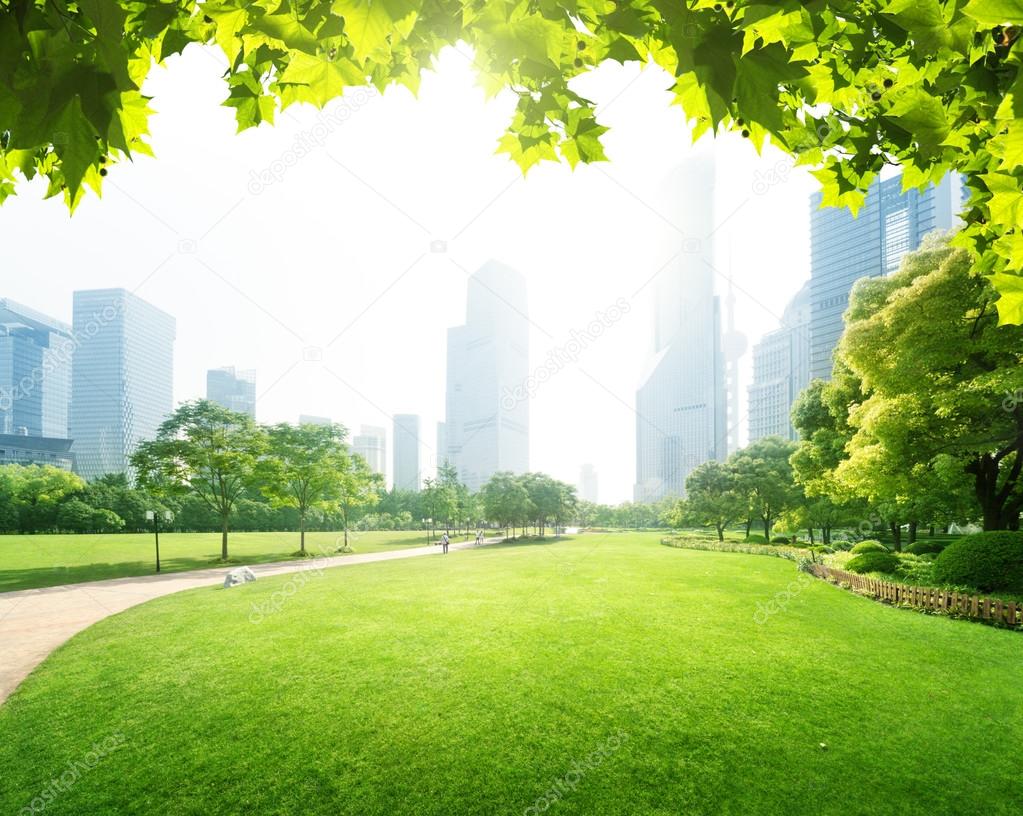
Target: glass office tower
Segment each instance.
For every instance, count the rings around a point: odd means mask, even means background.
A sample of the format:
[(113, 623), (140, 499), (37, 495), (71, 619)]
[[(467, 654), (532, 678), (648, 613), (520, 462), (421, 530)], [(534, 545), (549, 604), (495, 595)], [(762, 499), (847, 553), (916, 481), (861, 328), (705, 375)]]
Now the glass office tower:
[(833, 353), (843, 330), (843, 315), (848, 305), (849, 295), (855, 281), (862, 277), (887, 275), (897, 270), (904, 256), (919, 247), (922, 237), (933, 230), (947, 230), (956, 226), (964, 195), (963, 187), (959, 175), (950, 175), (921, 193), (914, 190), (903, 193), (901, 176), (875, 181), (868, 191), (864, 204), (855, 218), (846, 208), (820, 208), (821, 193), (811, 195), (810, 378), (830, 379)]
[(71, 386), (71, 375), (74, 346), (70, 326), (4, 297), (0, 302), (0, 434), (67, 439), (69, 429), (68, 417)]
[(175, 335), (174, 318), (125, 289), (104, 289), (74, 292), (73, 324), (77, 345), (72, 377), (71, 425), (77, 472), (88, 480), (109, 473), (130, 472), (129, 459), (140, 441), (153, 439), (160, 425), (173, 410), (173, 346)]

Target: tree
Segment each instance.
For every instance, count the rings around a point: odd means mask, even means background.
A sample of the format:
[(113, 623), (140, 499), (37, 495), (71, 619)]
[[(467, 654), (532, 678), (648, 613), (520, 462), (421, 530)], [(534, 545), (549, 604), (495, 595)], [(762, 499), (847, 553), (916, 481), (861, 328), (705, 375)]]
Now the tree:
[(770, 538), (772, 526), (777, 516), (798, 500), (799, 492), (795, 485), (792, 468), (789, 459), (795, 450), (795, 444), (776, 436), (769, 436), (758, 440), (733, 454), (728, 463), (734, 471), (736, 490), (752, 500), (752, 506), (762, 522), (765, 538)]
[(783, 0), (770, 4), (651, 0), (525, 4), (504, 0), (469, 6), (460, 0), (364, 2), (360, 0), (297, 0), (284, 11), (275, 0), (238, 0), (230, 5), (186, 0), (173, 4), (91, 0), (60, 5), (4, 0), (0, 15), (0, 200), (38, 173), (50, 179), (48, 195), (61, 195), (74, 208), (87, 185), (99, 192), (110, 164), (150, 150), (146, 141), (150, 108), (140, 90), (150, 68), (194, 43), (215, 44), (226, 56), (227, 105), (234, 108), (240, 130), (273, 121), (276, 112), (298, 102), (322, 107), (352, 86), (400, 84), (416, 92), (422, 72), (447, 45), (468, 44), (489, 94), (509, 87), (518, 103), (499, 148), (525, 169), (542, 160), (604, 161), (596, 104), (577, 93), (571, 81), (605, 62), (655, 62), (672, 76), (671, 94), (693, 124), (694, 137), (725, 129), (740, 132), (759, 150), (766, 138), (804, 165), (815, 167), (827, 205), (860, 206), (868, 186), (886, 165), (899, 165), (907, 188), (921, 188), (952, 170), (963, 173), (971, 193), (961, 245), (969, 247), (976, 271), (992, 275), (1002, 322), (1023, 323), (1023, 278), (1020, 274), (1023, 220), (1023, 153), (1017, 147), (1023, 128), (1020, 62), (1013, 48), (1023, 16), (1019, 3), (990, 0), (894, 0), (862, 4), (844, 0)]
[(343, 469), (337, 474), (338, 505), (343, 525), (345, 550), (349, 548), (349, 531), (353, 516), (360, 508), (372, 506), (377, 500), (383, 481), (379, 474), (374, 472), (362, 456), (355, 454), (345, 456)]
[(62, 469), (46, 465), (11, 465), (4, 467), (6, 486), (4, 490), (9, 492), (19, 531), (27, 533), (56, 529), (59, 510), (63, 502), (81, 493), (86, 485), (80, 477)]
[(493, 475), (481, 490), (482, 501), (487, 518), (495, 522), (506, 530), (511, 525), (513, 537), (515, 525), (521, 523), (530, 516), (531, 510), (529, 494), (521, 479), (510, 472), (500, 472)]
[(742, 516), (746, 506), (743, 495), (738, 489), (736, 472), (728, 465), (711, 459), (700, 465), (690, 473), (686, 480), (686, 498), (678, 503), (670, 518), (672, 526), (682, 526), (686, 519), (691, 519), (702, 526), (713, 525), (720, 541), (724, 541), (724, 529), (731, 523)]
[(261, 489), (275, 507), (294, 507), (298, 513), (300, 536), (300, 553), (305, 554), (305, 536), (308, 515), (311, 509), (329, 510), (337, 506), (340, 499), (340, 477), (348, 465), (348, 455), (345, 443), (347, 432), (343, 426), (335, 424), (324, 425), (306, 424), (295, 426), (286, 423), (273, 426), (267, 432), (269, 453), (261, 459), (258, 468)]
[(206, 400), (182, 403), (160, 427), (154, 440), (140, 443), (131, 460), (141, 486), (181, 494), (193, 493), (218, 516), (222, 535), (222, 560), (228, 560), (228, 537), (232, 512), (245, 491), (256, 482), (255, 473), (258, 460), (266, 451), (266, 436), (247, 415), (231, 411)]
[(898, 509), (903, 521), (915, 524), (963, 486), (962, 474), (968, 475), (986, 531), (1018, 527), (1023, 501), (1023, 400), (1016, 398), (1023, 393), (1023, 327), (1000, 325), (995, 309), (997, 294), (988, 279), (972, 274), (968, 255), (939, 237), (926, 242), (919, 251), (908, 255), (898, 273), (885, 279), (860, 281), (852, 292), (845, 330), (837, 350), (838, 359), (862, 382), (863, 398), (848, 411), (853, 434), (847, 444), (848, 458), (836, 467), (836, 478), (852, 489)]

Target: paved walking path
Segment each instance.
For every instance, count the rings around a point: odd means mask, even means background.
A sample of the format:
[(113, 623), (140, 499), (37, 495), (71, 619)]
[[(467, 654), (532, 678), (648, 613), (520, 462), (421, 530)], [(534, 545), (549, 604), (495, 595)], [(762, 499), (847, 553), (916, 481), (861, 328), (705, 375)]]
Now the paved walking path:
[[(234, 566), (201, 570), (147, 575), (0, 593), (0, 704), (6, 699), (40, 662), (73, 635), (106, 617), (152, 599), (191, 588), (222, 584), (225, 576)], [(415, 548), (248, 565), (258, 578), (296, 572), (304, 569), (343, 566), (439, 554), (440, 544)], [(475, 545), (471, 542), (450, 544), (449, 550), (472, 549)], [(498, 543), (501, 538), (485, 539), (485, 544)]]

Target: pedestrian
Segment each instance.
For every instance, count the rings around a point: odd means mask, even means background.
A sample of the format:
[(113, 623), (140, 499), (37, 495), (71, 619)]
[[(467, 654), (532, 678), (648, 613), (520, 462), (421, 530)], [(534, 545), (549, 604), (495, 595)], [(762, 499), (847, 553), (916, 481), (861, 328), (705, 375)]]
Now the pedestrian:
[(476, 535), (476, 540), (475, 542), (476, 546), (480, 546), (483, 542), (483, 531), (479, 529)]
[(449, 537), (447, 532), (445, 532), (442, 537), (441, 542), (444, 554), (448, 553), (449, 543)]

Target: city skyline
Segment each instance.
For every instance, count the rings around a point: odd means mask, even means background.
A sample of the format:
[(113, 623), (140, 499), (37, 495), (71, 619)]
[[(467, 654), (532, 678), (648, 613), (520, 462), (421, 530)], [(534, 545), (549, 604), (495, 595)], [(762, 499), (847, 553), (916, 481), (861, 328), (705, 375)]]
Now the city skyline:
[[(643, 284), (678, 251), (680, 234), (662, 190), (663, 169), (690, 154), (680, 110), (663, 105), (667, 77), (661, 71), (607, 66), (579, 84), (588, 97), (607, 107), (609, 163), (575, 169), (542, 165), (526, 176), (492, 149), (507, 114), (507, 101), (484, 102), (469, 65), (455, 53), (442, 56), (437, 73), (425, 74), (419, 101), (397, 88), (369, 101), (304, 159), (257, 193), (248, 189), (250, 178), (317, 125), (317, 111), (295, 105), (272, 127), (236, 134), (227, 111), (208, 111), (202, 101), (219, 93), (217, 66), (198, 48), (153, 73), (152, 85), (162, 110), (153, 118), (153, 146), (160, 158), (111, 168), (102, 207), (88, 199), (69, 221), (57, 202), (37, 201), (31, 185), (4, 205), (10, 228), (42, 248), (36, 258), (14, 245), (1, 292), (68, 323), (73, 289), (124, 286), (177, 317), (175, 402), (203, 396), (206, 370), (230, 361), (259, 371), (259, 418), (267, 423), (294, 421), (300, 413), (334, 417), (355, 432), (361, 424), (389, 427), (395, 411), (414, 410), (428, 426), (444, 418), (444, 354), (447, 328), (463, 318), (466, 278), (488, 257), (500, 257), (527, 277), (531, 293), (531, 367), (537, 367), (621, 297), (633, 308), (535, 391), (530, 439), (530, 466), (574, 483), (580, 463), (592, 461), (599, 470), (604, 501), (631, 499), (634, 479), (634, 434), (625, 430), (621, 446), (595, 449), (593, 443), (607, 427), (629, 429), (634, 424), (638, 361), (646, 357), (651, 289)], [(785, 304), (808, 274), (806, 207), (817, 182), (771, 147), (759, 159), (736, 133), (716, 140), (722, 154), (717, 191), (718, 237), (733, 248), (714, 275), (719, 292), (734, 278), (737, 329), (752, 341), (775, 327)], [(401, 154), (385, 156), (375, 149), (381, 129), (402, 141)], [(117, 251), (101, 238), (109, 228), (121, 236)], [(739, 363), (744, 385), (748, 380), (749, 354)], [(175, 110), (191, 124), (180, 129), (170, 115)], [(308, 216), (299, 216), (302, 202), (315, 202)], [(411, 121), (416, 138), (396, 124)]]
[(711, 459), (723, 461), (727, 456), (729, 435), (720, 299), (715, 293), (714, 272), (717, 262), (714, 237), (715, 225), (713, 202), (716, 168), (713, 151), (705, 149), (675, 169), (667, 181), (685, 232), (680, 259), (661, 271), (654, 282), (657, 306), (653, 321), (653, 353), (646, 365), (646, 374), (636, 396), (636, 475), (634, 501), (651, 503), (666, 497), (684, 497), (686, 477), (699, 465)]

